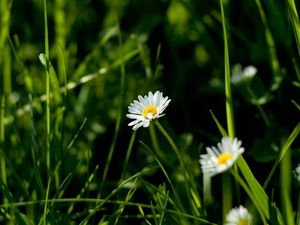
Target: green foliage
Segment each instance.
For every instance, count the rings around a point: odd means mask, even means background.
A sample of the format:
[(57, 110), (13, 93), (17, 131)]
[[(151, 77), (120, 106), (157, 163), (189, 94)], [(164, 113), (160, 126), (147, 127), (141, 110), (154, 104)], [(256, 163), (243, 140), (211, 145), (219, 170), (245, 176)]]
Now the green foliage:
[[(300, 153), (299, 141), (300, 85), (300, 41), (299, 4), (295, 0), (278, 1), (234, 1), (130, 0), (106, 0), (100, 1), (78, 0), (71, 1), (59, 0), (48, 1), (26, 0), (19, 1), (1, 0), (0, 7), (0, 224), (83, 224), (223, 224), (230, 208), (242, 205), (246, 206), (254, 217), (253, 224), (300, 224), (299, 181), (295, 169), (299, 163)], [(199, 155), (205, 153), (205, 147), (215, 145), (226, 135), (232, 138), (238, 137), (246, 151), (228, 173), (209, 178), (202, 173), (199, 163)], [(171, 101), (162, 118), (150, 123), (149, 127), (131, 131), (126, 116), (128, 106), (137, 96), (161, 90)], [(243, 77), (248, 65), (253, 65), (257, 70), (254, 76)], [(238, 71), (240, 77), (235, 82), (232, 77)]]

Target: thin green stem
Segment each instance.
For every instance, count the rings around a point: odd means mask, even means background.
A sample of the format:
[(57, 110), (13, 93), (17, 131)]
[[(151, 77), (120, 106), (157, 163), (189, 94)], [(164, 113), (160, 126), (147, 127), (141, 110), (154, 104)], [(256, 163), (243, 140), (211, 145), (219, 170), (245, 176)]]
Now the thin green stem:
[[(3, 72), (3, 88), (4, 92), (2, 96), (1, 97), (1, 117), (0, 121), (4, 121), (6, 111), (9, 105), (7, 99), (8, 97), (11, 93), (11, 53), (10, 49), (8, 45), (7, 45), (3, 47), (3, 52), (5, 55), (2, 60)], [(6, 165), (6, 161), (2, 156), (0, 161), (1, 165), (1, 178), (3, 181), (6, 186), (7, 184), (7, 176)], [(0, 140), (0, 144), (4, 144), (5, 142), (5, 122), (1, 123)], [(6, 197), (5, 199), (4, 197), (4, 202), (7, 201)]]
[(161, 132), (167, 140), (171, 146), (175, 153), (179, 161), (181, 167), (184, 168), (184, 163), (181, 155), (179, 150), (178, 149), (176, 145), (170, 136), (167, 132), (161, 125), (158, 120), (154, 120), (155, 125), (156, 125)]
[(133, 147), (133, 145), (135, 141), (136, 135), (136, 131), (134, 131), (131, 136), (128, 148), (127, 149), (127, 150), (124, 163), (122, 172), (121, 177), (120, 181), (121, 179), (122, 181), (125, 175), (125, 173), (127, 169), (129, 158), (131, 154)]
[(44, 225), (47, 225), (47, 220), (48, 206), (49, 194), (51, 182), (51, 178), (49, 178), (48, 183), (45, 199), (44, 206), (44, 218), (43, 216)]
[(62, 83), (64, 80), (64, 76), (63, 76), (65, 68), (64, 58), (64, 54), (59, 54), (59, 50), (60, 48), (63, 52), (65, 50), (66, 40), (66, 36), (68, 29), (66, 21), (65, 8), (66, 3), (65, 0), (55, 0), (54, 5), (55, 6), (54, 15), (55, 28), (56, 34), (55, 39), (57, 51), (57, 65), (58, 69), (59, 79)]
[(255, 101), (255, 105), (258, 109), (266, 125), (269, 126), (271, 125), (269, 120), (261, 105), (260, 105), (256, 103), (257, 98), (255, 94), (250, 86), (247, 86), (246, 88), (252, 99), (253, 98)]
[[(0, 3), (0, 16), (1, 14), (0, 21), (0, 68), (4, 70), (0, 72), (3, 75), (1, 83), (2, 83), (2, 87), (0, 87), (0, 145), (0, 151), (4, 151), (5, 133), (5, 111), (7, 107), (6, 100), (7, 96), (11, 93), (11, 62), (10, 49), (8, 43), (9, 32), (10, 12), (11, 5), (10, 1), (6, 0), (2, 0)], [(6, 162), (5, 158), (0, 156), (0, 166), (1, 172), (0, 176), (5, 185), (7, 184), (7, 179)], [(3, 200), (4, 204), (8, 201), (4, 195)]]
[(283, 146), (276, 161), (275, 162), (266, 180), (263, 185), (263, 188), (266, 189), (271, 179), (274, 174), (277, 167), (284, 156), (289, 149), (290, 151), (290, 147), (299, 134), (300, 132), (300, 121), (296, 126), (291, 134), (288, 138), (284, 145)]
[[(1, 178), (4, 185), (7, 185), (7, 180), (6, 161), (4, 157), (4, 156), (2, 156), (1, 158), (0, 156), (1, 161), (0, 159)], [(5, 134), (5, 124), (3, 123), (1, 123), (0, 132), (0, 151), (3, 151), (4, 153)], [(0, 106), (1, 108), (0, 113), (0, 117), (1, 117), (0, 121), (3, 121), (5, 117), (6, 99), (5, 95), (2, 95), (0, 99)], [(3, 202), (6, 203), (8, 202), (8, 199), (7, 199), (4, 194), (3, 198)]]
[(173, 192), (175, 197), (176, 197), (178, 203), (181, 210), (184, 211), (184, 209), (181, 203), (180, 198), (173, 184), (164, 167), (161, 162), (157, 156), (147, 145), (140, 141), (140, 142), (149, 153), (151, 153), (159, 166), (164, 174)]
[(155, 130), (152, 123), (150, 123), (149, 127), (149, 131), (151, 140), (153, 147), (160, 158), (164, 160), (163, 153), (162, 153), (160, 148), (159, 145), (156, 133), (155, 134)]
[(232, 192), (232, 180), (230, 176), (231, 175), (227, 173), (223, 173), (222, 176), (222, 204), (223, 210), (222, 208), (223, 214), (223, 220), (225, 219), (227, 214), (232, 207), (232, 197), (233, 199)]
[(45, 54), (47, 59), (46, 62), (46, 128), (47, 132), (46, 155), (46, 163), (48, 174), (49, 176), (51, 164), (50, 139), (51, 126), (50, 111), (50, 74), (49, 55), (49, 49), (48, 30), (47, 11), (47, 0), (44, 0), (44, 25), (45, 45)]
[[(232, 101), (231, 87), (230, 68), (229, 55), (228, 48), (227, 33), (226, 26), (226, 22), (223, 4), (223, 0), (220, 0), (221, 11), (222, 17), (223, 39), (224, 39), (224, 59), (225, 81), (225, 92), (226, 106), (227, 128), (227, 133), (232, 140), (235, 136), (234, 121), (234, 117)], [(222, 180), (222, 185), (223, 207), (223, 219), (231, 208), (232, 204), (232, 190), (230, 186), (230, 182), (229, 178), (225, 176)]]
[(43, 184), (39, 167), (38, 158), (36, 154), (36, 137), (35, 122), (34, 117), (33, 102), (32, 97), (33, 96), (29, 95), (30, 105), (31, 127), (31, 151), (33, 166), (33, 168), (36, 179), (37, 182), (43, 197), (45, 196), (45, 192)]
[(188, 199), (190, 199), (191, 206), (193, 206), (192, 198), (191, 194), (190, 189), (192, 185), (188, 184), (190, 183), (189, 173), (187, 168), (184, 164), (183, 158), (179, 150), (174, 142), (170, 136), (167, 132), (161, 125), (158, 120), (154, 120), (154, 122), (155, 124), (167, 140), (171, 146), (177, 157), (178, 158), (181, 170), (186, 181), (185, 183), (184, 181), (184, 185)]
[[(5, 123), (3, 122), (5, 117), (5, 97), (3, 94), (0, 99), (0, 122), (1, 120), (0, 127), (0, 143), (1, 151), (4, 151), (3, 146), (4, 146), (5, 138)], [(4, 184), (8, 183), (7, 182), (6, 165), (6, 161), (4, 157), (0, 157), (1, 161), (0, 160), (1, 166), (0, 164), (1, 172), (1, 178)], [(6, 198), (3, 198), (4, 203), (6, 202)]]
[[(68, 28), (66, 23), (65, 6), (65, 0), (55, 0), (54, 3), (54, 8), (53, 12), (54, 12), (55, 34), (55, 41), (57, 65), (58, 77), (59, 83), (63, 83), (66, 88), (67, 80), (66, 71), (65, 58), (64, 51), (65, 53), (66, 33), (68, 32)], [(62, 108), (62, 116), (60, 128), (60, 148), (57, 149), (58, 157), (60, 157), (62, 153), (63, 147), (64, 129), (64, 125), (65, 111), (64, 107), (66, 104), (66, 100), (67, 92), (65, 87), (63, 103), (64, 105)], [(60, 187), (59, 186), (59, 182), (60, 177), (58, 171), (58, 170), (54, 173), (56, 188)]]
[(234, 120), (234, 116), (232, 102), (231, 86), (230, 69), (229, 55), (228, 48), (227, 33), (226, 29), (225, 16), (223, 5), (223, 0), (220, 0), (221, 11), (222, 17), (223, 34), (224, 44), (224, 59), (225, 79), (225, 89), (226, 107), (227, 125), (228, 133), (229, 137), (233, 138), (235, 137)]
[[(7, 40), (7, 38), (9, 35), (9, 30), (10, 14), (10, 10), (12, 2), (13, 1), (5, 0), (1, 0), (0, 3), (0, 13), (1, 17), (0, 28), (0, 56), (3, 56), (2, 53), (4, 47)], [(0, 57), (0, 61), (2, 58), (3, 57)]]
[(211, 177), (208, 173), (204, 173), (203, 176), (203, 196), (204, 202), (208, 205), (212, 203), (213, 201), (211, 190)]
[(282, 213), (285, 219), (286, 224), (289, 225), (295, 225), (294, 219), (293, 210), (291, 199), (291, 173), (292, 175), (291, 166), (292, 155), (291, 151), (287, 151), (280, 164), (280, 186), (285, 188), (280, 188), (280, 194), (282, 206)]
[(275, 42), (272, 35), (271, 31), (269, 27), (265, 13), (262, 5), (260, 0), (256, 0), (256, 2), (261, 18), (262, 22), (264, 26), (265, 32), (265, 38), (268, 48), (270, 59), (271, 68), (274, 76), (274, 78), (272, 82), (271, 90), (273, 90), (273, 91), (278, 89), (280, 84), (282, 80), (282, 77), (280, 73), (280, 69), (279, 62), (277, 57), (276, 50)]
[(298, 50), (298, 54), (300, 57), (300, 26), (299, 17), (297, 11), (296, 5), (294, 0), (289, 0), (287, 1), (289, 12), (289, 17), (291, 21), (294, 32), (294, 35), (295, 37)]

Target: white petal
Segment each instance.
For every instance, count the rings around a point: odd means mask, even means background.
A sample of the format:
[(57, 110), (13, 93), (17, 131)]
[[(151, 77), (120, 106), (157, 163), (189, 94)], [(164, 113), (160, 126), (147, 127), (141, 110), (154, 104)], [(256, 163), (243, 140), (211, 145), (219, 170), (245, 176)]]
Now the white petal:
[(127, 110), (131, 113), (136, 114), (141, 114), (141, 110), (139, 109), (135, 106), (131, 107)]
[(132, 126), (137, 124), (138, 123), (142, 121), (140, 120), (135, 120), (131, 122), (128, 124), (128, 126)]
[(143, 106), (139, 101), (135, 100), (134, 101), (134, 105), (141, 110), (144, 108)]
[(158, 106), (157, 102), (159, 94), (159, 91), (156, 91), (154, 94), (154, 103), (153, 104), (157, 106)]
[(162, 93), (158, 91), (155, 93), (157, 95), (155, 103), (155, 105), (159, 107), (161, 101), (162, 95)]
[(146, 105), (147, 106), (145, 103), (144, 96), (143, 98), (140, 94), (138, 97), (138, 99), (143, 109)]
[(135, 125), (135, 126), (131, 129), (136, 130), (142, 126), (143, 126), (144, 121), (141, 121), (141, 122)]
[(148, 97), (149, 101), (149, 105), (154, 105), (154, 97), (152, 92), (150, 91), (149, 90)]
[(148, 127), (150, 123), (150, 121), (148, 120), (144, 120), (143, 122), (143, 124), (144, 122), (143, 127)]
[(159, 107), (160, 114), (161, 113), (162, 113), (168, 105), (171, 100), (170, 98), (168, 101), (167, 101)]
[(142, 115), (130, 114), (126, 114), (126, 117), (130, 119), (133, 119), (144, 120), (144, 117)]

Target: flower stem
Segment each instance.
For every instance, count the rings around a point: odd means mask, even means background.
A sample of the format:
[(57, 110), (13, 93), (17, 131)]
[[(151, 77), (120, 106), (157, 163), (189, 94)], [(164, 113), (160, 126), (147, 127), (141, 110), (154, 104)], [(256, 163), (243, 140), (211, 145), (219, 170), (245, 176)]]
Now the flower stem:
[(255, 94), (249, 85), (248, 87), (247, 85), (247, 90), (250, 95), (255, 101), (255, 105), (258, 109), (262, 117), (262, 118), (267, 126), (270, 126), (271, 124), (268, 118), (261, 105), (260, 106), (258, 102), (257, 104), (257, 98)]
[(159, 157), (165, 161), (165, 158), (159, 146), (158, 140), (157, 139), (157, 135), (156, 135), (154, 127), (152, 123), (150, 123), (149, 127), (149, 131), (151, 140), (153, 147), (156, 152), (156, 153)]
[(155, 124), (161, 132), (165, 137), (171, 146), (175, 153), (179, 161), (181, 167), (184, 168), (184, 164), (182, 158), (182, 157), (176, 145), (170, 136), (167, 132), (161, 125), (158, 120), (155, 120), (154, 122)]
[[(170, 136), (167, 132), (161, 125), (158, 121), (159, 120), (155, 120), (154, 123), (165, 137), (171, 146), (176, 155), (178, 159), (180, 164), (180, 168), (182, 173), (185, 180), (184, 185), (188, 199), (192, 199), (191, 192), (190, 193), (192, 185), (189, 184), (189, 173), (187, 167), (184, 166), (183, 158), (179, 150), (174, 142)], [(191, 200), (191, 204), (193, 204)]]
[(135, 142), (136, 135), (136, 131), (135, 130), (132, 134), (131, 138), (130, 139), (129, 145), (127, 149), (127, 153), (126, 154), (123, 168), (120, 181), (122, 181), (124, 179), (128, 164), (129, 158), (131, 154), (134, 142)]
[[(223, 0), (220, 0), (220, 4), (222, 19), (223, 36), (224, 42), (224, 59), (225, 81), (225, 92), (226, 106), (227, 128), (228, 134), (231, 139), (235, 138), (234, 120), (233, 105), (232, 100), (231, 85), (230, 81), (231, 79), (230, 72), (230, 68), (229, 53), (228, 48), (227, 33), (225, 19), (225, 14), (223, 4)], [(232, 203), (232, 195), (230, 181), (228, 176), (224, 175), (222, 179), (222, 185), (223, 207), (223, 217), (227, 215), (225, 214), (230, 210)]]
[(44, 25), (45, 51), (46, 59), (47, 57), (46, 64), (46, 125), (47, 131), (46, 150), (46, 163), (48, 175), (48, 177), (51, 173), (51, 168), (50, 170), (51, 164), (51, 151), (50, 153), (51, 148), (50, 143), (51, 128), (50, 101), (50, 75), (49, 62), (50, 56), (49, 49), (48, 30), (47, 11), (47, 0), (43, 0), (44, 10)]
[(228, 212), (229, 211), (227, 210), (232, 208), (232, 187), (231, 178), (228, 173), (223, 173), (222, 176), (222, 197), (223, 215), (223, 219), (225, 219)]

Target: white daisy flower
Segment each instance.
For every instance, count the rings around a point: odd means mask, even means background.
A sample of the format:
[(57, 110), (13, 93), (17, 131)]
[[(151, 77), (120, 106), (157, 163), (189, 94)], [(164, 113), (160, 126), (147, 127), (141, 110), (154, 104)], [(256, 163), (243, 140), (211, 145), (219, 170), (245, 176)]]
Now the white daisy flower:
[(299, 183), (300, 181), (300, 162), (298, 166), (296, 169), (297, 176)]
[(252, 220), (252, 216), (248, 211), (247, 209), (242, 206), (241, 206), (234, 208), (230, 210), (226, 217), (226, 221), (225, 225), (251, 225)]
[(233, 141), (228, 137), (223, 137), (220, 144), (219, 142), (217, 145), (217, 149), (216, 147), (206, 147), (207, 153), (208, 154), (204, 154), (200, 155), (200, 163), (203, 173), (207, 173), (208, 175), (213, 176), (222, 172), (226, 170), (231, 167), (239, 156), (241, 154), (245, 151), (243, 147), (241, 147), (241, 141), (240, 141), (236, 138), (235, 137)]
[(139, 95), (138, 97), (138, 101), (134, 99), (134, 102), (129, 105), (128, 110), (129, 114), (126, 114), (126, 117), (134, 120), (127, 125), (129, 126), (133, 126), (132, 130), (137, 130), (140, 126), (147, 127), (149, 126), (151, 120), (164, 116), (163, 112), (166, 108), (171, 100), (167, 96), (163, 98), (163, 93), (157, 90), (154, 94), (151, 92), (148, 93), (148, 96), (146, 95), (143, 97)]
[(242, 66), (239, 64), (235, 65), (234, 65), (232, 69), (232, 73), (231, 82), (234, 84), (239, 84), (243, 82), (247, 82), (252, 80), (252, 79), (257, 73), (257, 68), (251, 65), (247, 66), (243, 69), (242, 70)]

